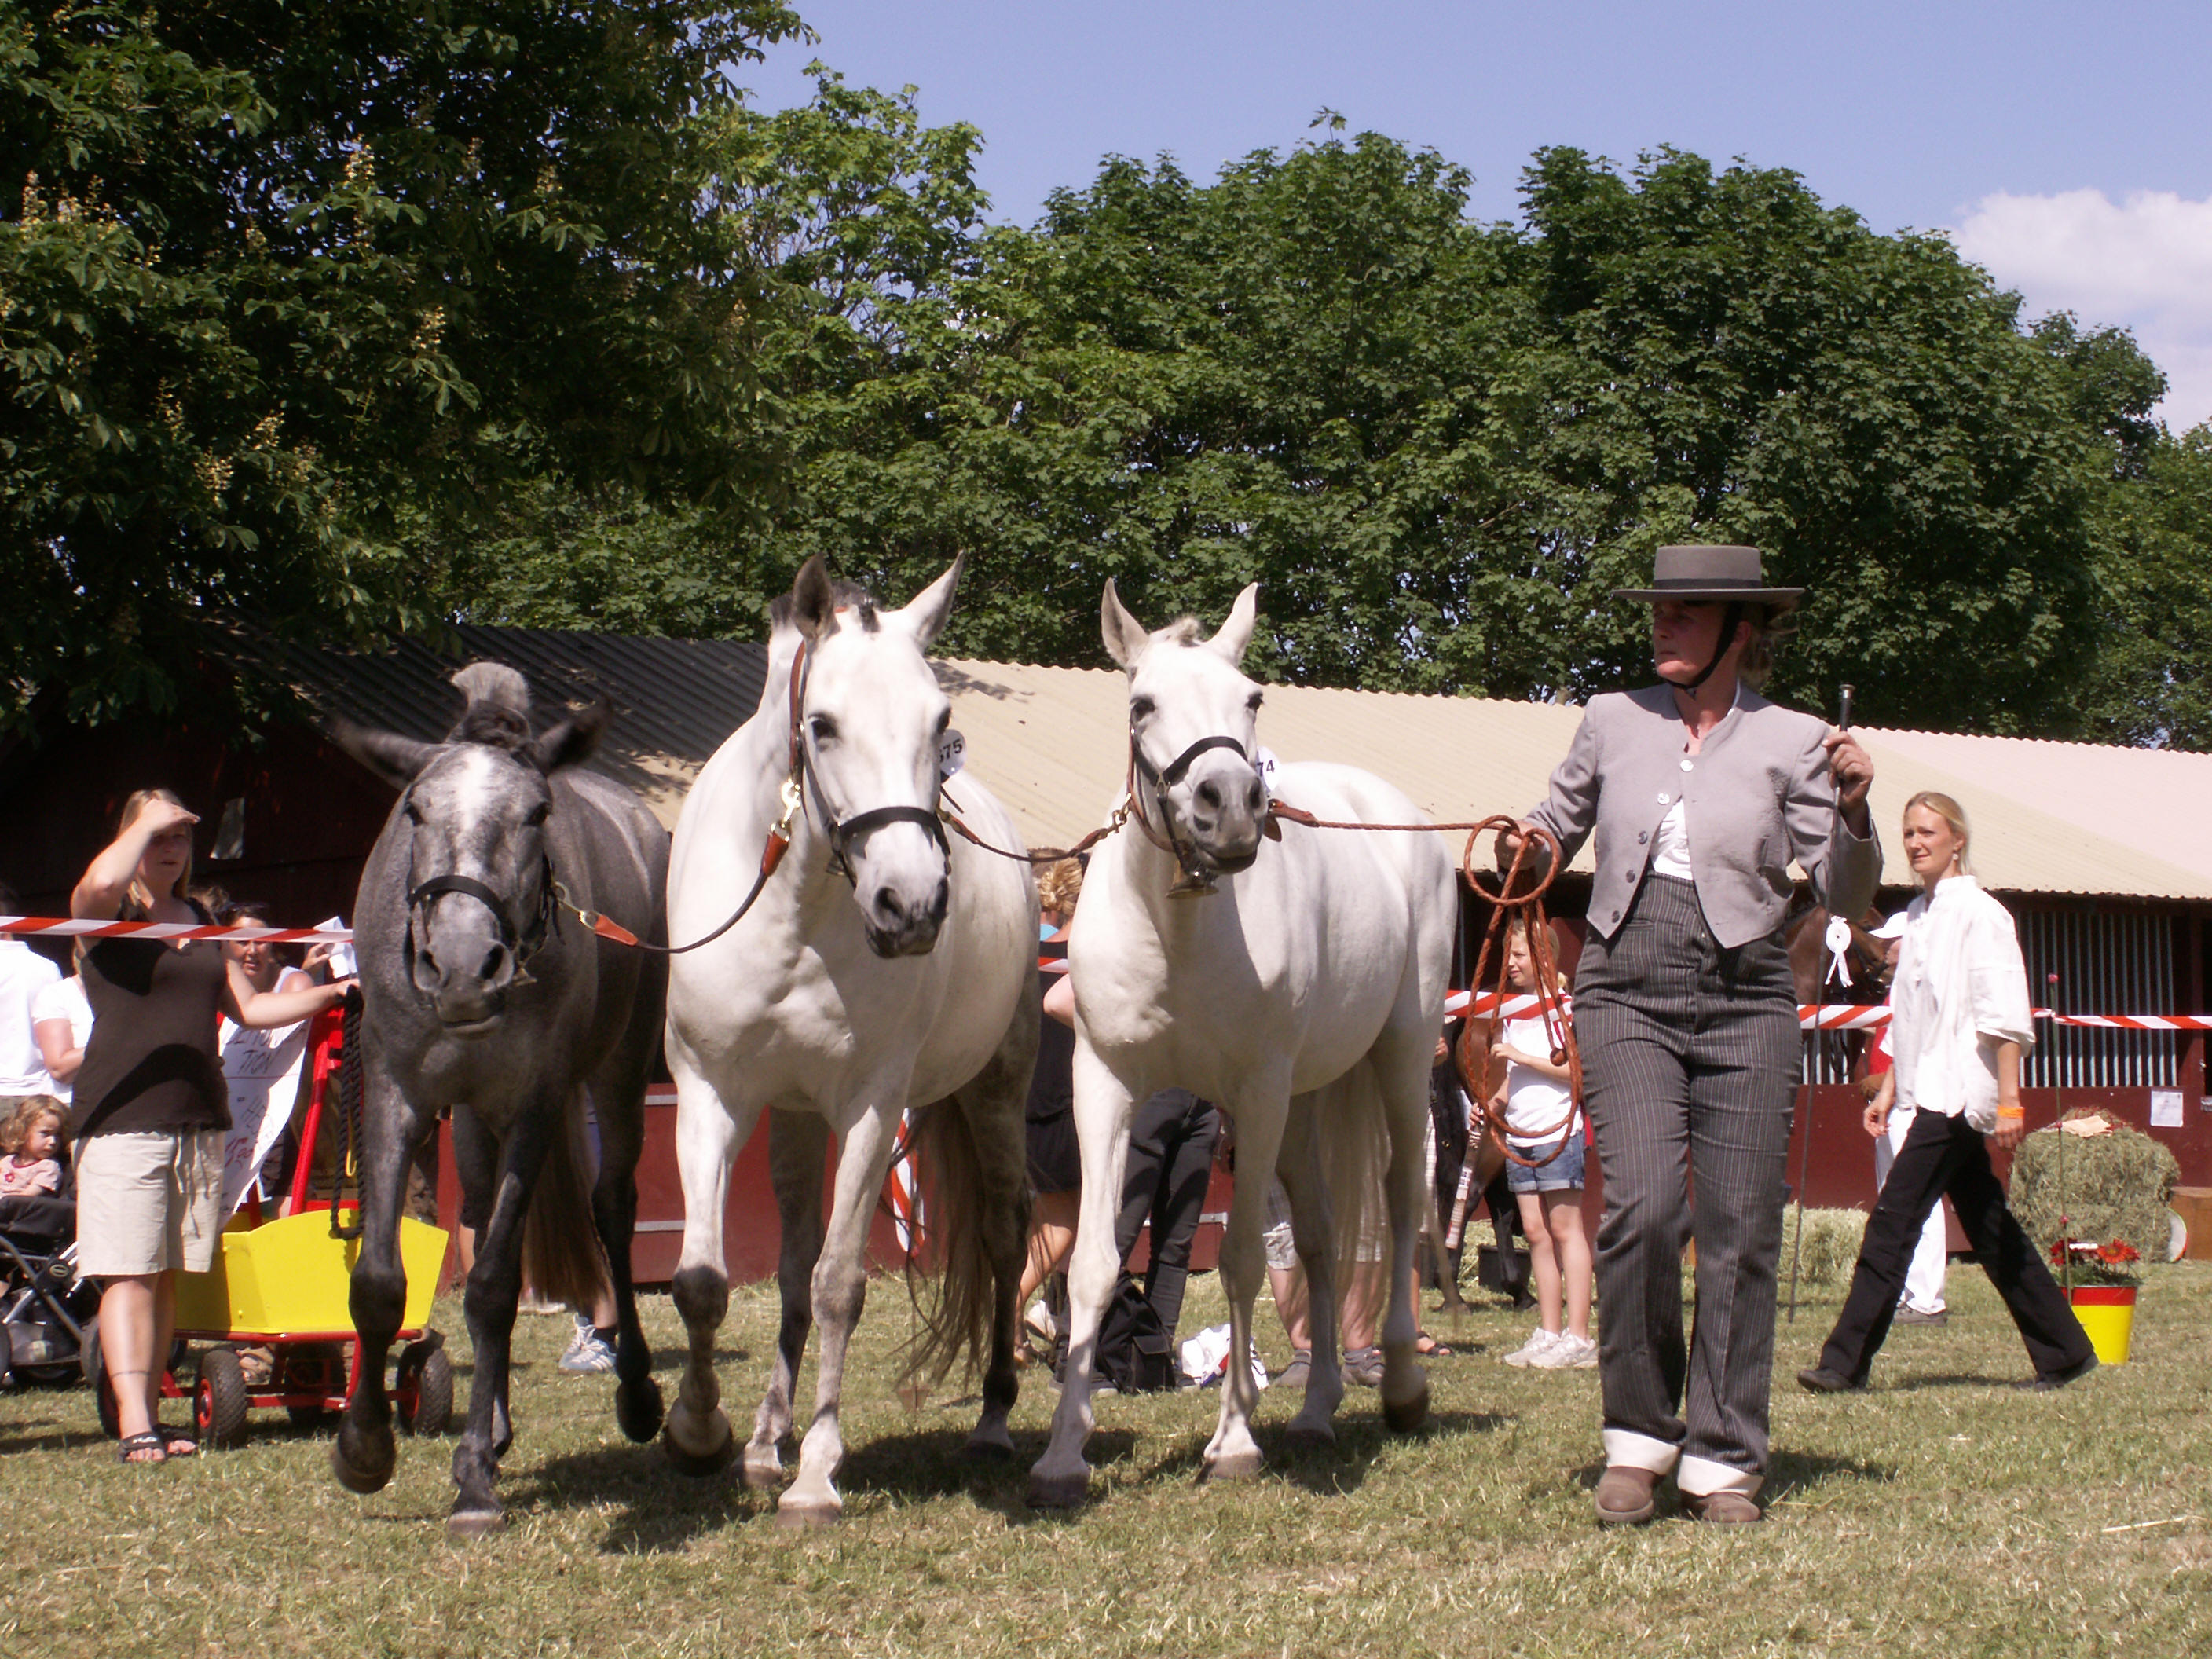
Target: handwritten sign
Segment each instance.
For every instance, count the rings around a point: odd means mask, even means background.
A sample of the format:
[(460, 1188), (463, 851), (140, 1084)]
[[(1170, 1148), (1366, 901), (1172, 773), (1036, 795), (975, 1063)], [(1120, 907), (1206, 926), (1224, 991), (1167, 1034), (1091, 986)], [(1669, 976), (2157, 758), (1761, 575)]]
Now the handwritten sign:
[(2181, 1091), (2154, 1090), (2150, 1093), (2150, 1127), (2176, 1128), (2184, 1127), (2184, 1119)]
[(223, 1207), (226, 1216), (237, 1209), (289, 1121), (296, 1094), (307, 1045), (307, 1022), (266, 1030), (244, 1029), (225, 1021), (221, 1039), (222, 1064), (228, 1085), (231, 1126), (225, 1140)]

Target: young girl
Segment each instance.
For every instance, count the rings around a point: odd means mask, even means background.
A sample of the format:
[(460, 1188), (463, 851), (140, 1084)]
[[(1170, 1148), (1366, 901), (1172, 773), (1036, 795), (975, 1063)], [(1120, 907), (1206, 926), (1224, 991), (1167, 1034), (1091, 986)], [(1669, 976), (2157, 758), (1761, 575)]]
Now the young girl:
[(59, 1193), (64, 1172), (60, 1158), (67, 1117), (63, 1103), (50, 1096), (33, 1096), (21, 1101), (0, 1130), (0, 1197)]
[[(1491, 1122), (1504, 1121), (1507, 1146), (1533, 1163), (1566, 1139), (1563, 1151), (1534, 1168), (1509, 1158), (1505, 1170), (1530, 1248), (1541, 1323), (1523, 1347), (1504, 1357), (1507, 1364), (1543, 1369), (1595, 1368), (1598, 1349), (1588, 1334), (1594, 1266), (1581, 1212), (1586, 1148), (1580, 1112), (1574, 1107), (1566, 1066), (1556, 1063), (1541, 1010), (1505, 1020), (1493, 1054), (1508, 1062), (1505, 1081), (1488, 1103)], [(1513, 992), (1533, 993), (1537, 988), (1534, 962), (1524, 922), (1515, 921), (1506, 934), (1506, 974)]]

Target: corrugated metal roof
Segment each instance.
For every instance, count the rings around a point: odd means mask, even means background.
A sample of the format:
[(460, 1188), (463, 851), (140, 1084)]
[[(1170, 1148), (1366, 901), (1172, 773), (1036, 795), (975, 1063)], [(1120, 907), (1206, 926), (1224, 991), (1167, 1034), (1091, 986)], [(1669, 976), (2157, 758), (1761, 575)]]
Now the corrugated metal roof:
[[(2212, 899), (2212, 851), (2181, 827), (2212, 823), (2212, 756), (1863, 728), (1857, 732), (1877, 766), (1871, 806), (1889, 855), (1887, 880), (1906, 884), (1896, 831), (1905, 800), (1923, 788), (1953, 794), (1973, 820), (1975, 866), (1987, 884), (2010, 891)], [(1432, 817), (1450, 821), (1524, 812), (1541, 797), (1582, 717), (1577, 707), (1270, 685), (1260, 723), (1261, 741), (1283, 760), (1335, 759), (1366, 767), (1396, 785)], [(1118, 672), (951, 661), (939, 665), (976, 773), (1007, 801), (1030, 843), (1066, 845), (1100, 822), (1121, 794), (1126, 763), (1126, 678)], [(1587, 845), (1573, 867), (1591, 868)]]
[(690, 781), (722, 741), (756, 711), (765, 675), (766, 648), (754, 642), (627, 637), (572, 631), (461, 626), (457, 655), (445, 656), (411, 639), (374, 653), (289, 647), (263, 641), (282, 663), (281, 672), (314, 708), (427, 742), (444, 736), (460, 711), (460, 698), (447, 678), (462, 663), (481, 660), (504, 663), (524, 673), (544, 715), (572, 702), (605, 699), (614, 717), (591, 767), (638, 792), (664, 823), (672, 827)]
[[(2212, 823), (2212, 755), (1861, 727), (1877, 770), (1872, 807), (1890, 855), (1888, 882), (1906, 881), (1895, 834), (1904, 800), (1923, 788), (1955, 796), (1974, 823), (1974, 864), (1988, 885), (2014, 891), (2212, 900), (2212, 840), (2184, 827)], [(447, 677), (461, 661), (506, 662), (525, 673), (544, 708), (605, 696), (616, 715), (593, 766), (636, 791), (672, 826), (689, 784), (720, 743), (757, 709), (765, 674), (766, 647), (751, 642), (630, 638), (578, 632), (460, 627), (459, 656), (444, 657), (412, 641), (376, 653), (274, 648), (288, 676), (316, 707), (425, 740), (442, 736), (459, 710)], [(1523, 812), (1541, 797), (1582, 717), (1578, 707), (1270, 685), (1261, 718), (1261, 741), (1283, 761), (1334, 759), (1363, 766), (1391, 781), (1433, 818), (1449, 821)], [(1104, 820), (1121, 797), (1127, 760), (1126, 678), (1119, 672), (943, 659), (935, 665), (976, 775), (1006, 802), (1029, 845), (1067, 845)], [(1587, 846), (1573, 867), (1592, 867)]]

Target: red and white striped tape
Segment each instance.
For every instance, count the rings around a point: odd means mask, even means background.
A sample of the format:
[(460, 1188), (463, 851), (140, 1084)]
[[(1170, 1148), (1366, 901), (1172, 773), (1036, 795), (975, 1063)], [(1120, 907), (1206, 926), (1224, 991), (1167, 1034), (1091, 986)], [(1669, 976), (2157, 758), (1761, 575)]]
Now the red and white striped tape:
[[(2033, 1018), (2071, 1027), (2150, 1031), (2212, 1031), (2212, 1015), (2109, 1015), (2061, 1014), (2045, 1007), (2031, 1010)], [(1875, 1029), (1889, 1024), (1891, 1011), (1888, 1006), (1800, 1006), (1800, 1025), (1806, 1030), (1849, 1030)]]
[(355, 937), (351, 928), (283, 928), (251, 925), (227, 926), (0, 915), (0, 935), (106, 938), (131, 937), (155, 939), (217, 939), (264, 941), (350, 943)]
[(1505, 1018), (1516, 1018), (1540, 1010), (1546, 1006), (1546, 1000), (1534, 993), (1502, 997), (1495, 991), (1477, 996), (1463, 989), (1448, 992), (1444, 1011), (1447, 1018), (1497, 1015)]

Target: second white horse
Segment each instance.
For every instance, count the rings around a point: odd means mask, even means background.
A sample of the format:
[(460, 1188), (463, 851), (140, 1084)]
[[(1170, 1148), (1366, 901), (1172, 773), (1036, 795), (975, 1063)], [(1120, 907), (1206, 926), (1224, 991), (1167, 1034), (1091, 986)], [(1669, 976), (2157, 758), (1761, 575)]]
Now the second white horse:
[[(1452, 867), (1438, 835), (1285, 826), (1269, 841), (1268, 800), (1253, 762), (1261, 690), (1237, 666), (1254, 630), (1257, 587), (1245, 588), (1220, 631), (1208, 641), (1189, 619), (1150, 634), (1122, 607), (1109, 580), (1101, 606), (1105, 648), (1128, 673), (1134, 805), (1144, 822), (1126, 823), (1094, 853), (1068, 944), (1076, 1003), (1075, 1110), (1085, 1181), (1071, 1273), (1071, 1350), (1049, 1448), (1031, 1472), (1030, 1502), (1066, 1506), (1085, 1495), (1094, 1339), (1115, 1277), (1115, 1231), (1133, 1103), (1161, 1087), (1182, 1086), (1213, 1101), (1235, 1121), (1240, 1174), (1219, 1262), (1231, 1310), (1231, 1354), (1245, 1353), (1263, 1270), (1262, 1219), (1268, 1170), (1279, 1168), (1291, 1201), (1298, 1250), (1310, 1278), (1314, 1364), (1293, 1434), (1326, 1442), (1342, 1390), (1335, 1336), (1330, 1183), (1340, 1205), (1357, 1210), (1371, 1165), (1356, 1154), (1387, 1140), (1389, 1305), (1383, 1332), (1385, 1420), (1403, 1430), (1424, 1420), (1428, 1396), (1407, 1294), (1421, 1193), (1430, 1064), (1442, 1024), (1455, 912)], [(1406, 823), (1419, 820), (1413, 803), (1381, 779), (1346, 766), (1297, 763), (1277, 771), (1278, 797), (1326, 821)], [(1204, 1468), (1208, 1479), (1252, 1476), (1264, 1462), (1249, 1425), (1256, 1394), (1246, 1367), (1231, 1363)], [(1349, 1161), (1323, 1157), (1328, 1145), (1352, 1149)]]

